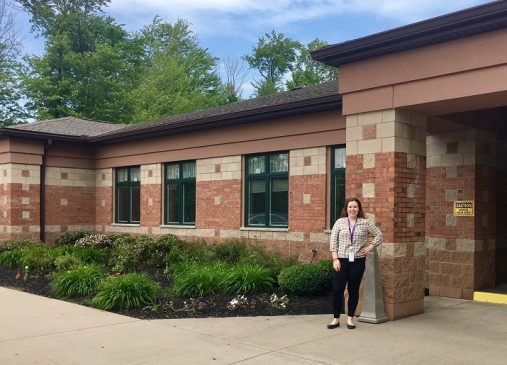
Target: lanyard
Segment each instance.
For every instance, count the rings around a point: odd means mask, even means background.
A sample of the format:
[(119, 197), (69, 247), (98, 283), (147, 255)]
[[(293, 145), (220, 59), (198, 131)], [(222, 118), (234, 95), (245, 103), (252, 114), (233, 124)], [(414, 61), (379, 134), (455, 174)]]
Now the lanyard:
[(350, 220), (348, 220), (349, 225), (350, 241), (352, 245), (354, 236), (355, 232), (355, 230), (357, 223), (357, 219), (356, 222), (352, 227), (352, 230), (351, 227)]

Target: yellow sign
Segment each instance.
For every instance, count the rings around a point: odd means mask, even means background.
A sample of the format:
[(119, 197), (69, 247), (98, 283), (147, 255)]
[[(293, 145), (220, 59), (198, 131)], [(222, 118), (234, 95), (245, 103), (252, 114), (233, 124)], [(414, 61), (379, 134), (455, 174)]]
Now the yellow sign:
[(464, 216), (473, 217), (474, 215), (474, 201), (470, 200), (466, 201), (454, 201), (453, 214), (455, 216)]

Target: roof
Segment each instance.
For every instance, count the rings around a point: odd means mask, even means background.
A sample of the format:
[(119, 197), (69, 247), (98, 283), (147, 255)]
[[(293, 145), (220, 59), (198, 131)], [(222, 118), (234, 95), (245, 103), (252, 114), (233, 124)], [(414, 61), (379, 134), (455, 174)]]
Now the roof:
[(62, 118), (42, 121), (26, 124), (11, 126), (10, 128), (28, 131), (65, 135), (70, 136), (91, 137), (124, 128), (124, 125), (111, 123), (91, 121), (92, 120), (81, 119), (73, 117)]
[(394, 53), (450, 41), (457, 39), (489, 32), (507, 27), (507, 1), (496, 1), (490, 3), (437, 17), (350, 41), (324, 47), (311, 53), (312, 57), (316, 60), (335, 67), (345, 64)]
[(263, 120), (328, 110), (341, 110), (341, 97), (338, 92), (338, 81), (331, 81), (323, 84), (293, 90), (198, 111), (151, 122), (127, 125), (92, 121), (70, 117), (0, 128), (0, 136), (12, 136), (41, 139), (51, 138), (59, 140), (79, 141), (94, 143), (107, 143), (180, 133), (206, 128), (212, 128), (253, 122)]

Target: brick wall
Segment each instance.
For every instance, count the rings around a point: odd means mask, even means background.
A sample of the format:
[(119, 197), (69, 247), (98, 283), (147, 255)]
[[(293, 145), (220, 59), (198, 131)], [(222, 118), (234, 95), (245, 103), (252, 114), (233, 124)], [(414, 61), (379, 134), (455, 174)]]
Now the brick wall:
[(109, 168), (107, 169), (100, 169), (96, 170), (95, 177), (96, 187), (95, 200), (96, 212), (95, 219), (96, 231), (102, 233), (106, 232), (106, 226), (110, 226), (113, 222), (114, 201), (113, 196), (113, 169)]
[(141, 165), (141, 225), (147, 227), (157, 227), (161, 225), (163, 220), (162, 217), (163, 213), (162, 194), (162, 164), (149, 164), (147, 165)]
[(64, 232), (84, 230), (91, 231), (95, 230), (95, 212), (96, 208), (95, 189), (95, 171), (90, 169), (82, 169), (51, 167), (47, 167), (46, 172), (46, 189), (45, 193), (46, 199), (45, 203), (46, 225), (46, 241), (51, 242)]
[(218, 230), (240, 230), (242, 219), (242, 192), (241, 181), (242, 177), (241, 160), (241, 156), (229, 156), (219, 158), (203, 159), (197, 160), (196, 167), (196, 226), (200, 229), (210, 229), (217, 230), (214, 236), (219, 236)]
[[(485, 133), (471, 130), (428, 136), (427, 194), (426, 198), (427, 210), (426, 217), (427, 275), (425, 284), (431, 295), (435, 295), (471, 299), (475, 289), (493, 284), (495, 275), (495, 221), (491, 203), (495, 201), (496, 190), (494, 167), (496, 151), (495, 137)], [(475, 204), (475, 217), (457, 217), (453, 215), (453, 201), (473, 200)]]
[(496, 216), (497, 238), (496, 245), (497, 249), (496, 254), (496, 284), (507, 283), (507, 200), (507, 192), (505, 188), (507, 185), (507, 144), (505, 140), (499, 140), (497, 147), (497, 188), (496, 211)]

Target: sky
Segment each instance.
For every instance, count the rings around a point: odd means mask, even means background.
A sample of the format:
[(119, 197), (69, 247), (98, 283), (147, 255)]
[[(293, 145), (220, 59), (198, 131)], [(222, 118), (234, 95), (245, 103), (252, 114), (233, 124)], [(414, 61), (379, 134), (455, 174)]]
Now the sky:
[[(172, 23), (178, 19), (185, 19), (191, 23), (191, 29), (198, 38), (201, 47), (207, 48), (212, 55), (220, 58), (239, 59), (250, 52), (261, 36), (274, 30), (300, 42), (307, 43), (318, 38), (330, 44), (340, 43), (448, 13), (490, 2), (477, 0), (295, 0), (112, 0), (104, 10), (105, 14), (112, 17), (128, 31), (136, 31), (151, 23), (154, 17), (158, 15), (165, 21)], [(19, 10), (15, 12), (16, 27), (22, 39), (24, 53), (41, 55), (43, 40), (34, 38), (30, 31), (29, 17)]]

